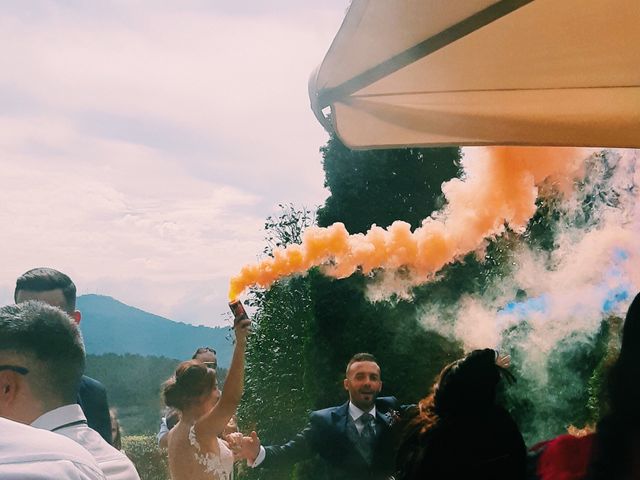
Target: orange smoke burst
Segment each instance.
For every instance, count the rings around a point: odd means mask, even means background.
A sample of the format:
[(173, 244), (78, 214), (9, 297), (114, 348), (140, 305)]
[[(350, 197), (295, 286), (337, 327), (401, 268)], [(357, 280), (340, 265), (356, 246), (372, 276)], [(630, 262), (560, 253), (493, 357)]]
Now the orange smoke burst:
[(408, 269), (413, 286), (428, 281), (445, 265), (479, 248), (485, 239), (501, 234), (507, 226), (517, 232), (523, 232), (535, 212), (539, 186), (546, 181), (562, 192), (569, 192), (574, 181), (580, 174), (586, 153), (584, 149), (533, 147), (479, 147), (466, 149), (463, 178), (443, 183), (442, 190), (448, 202), (444, 209), (431, 215), (413, 233), (408, 223), (398, 220), (386, 229), (373, 225), (366, 234), (350, 235), (342, 223), (336, 223), (326, 228), (311, 227), (304, 232), (301, 245), (293, 245), (274, 251), (274, 256), (255, 264), (245, 265), (237, 276), (231, 278), (229, 296), (233, 301), (247, 288), (254, 285), (266, 288), (279, 279), (292, 275), (304, 273), (314, 266), (321, 266), (325, 274), (338, 278), (348, 277), (359, 269), (366, 275), (375, 269)]

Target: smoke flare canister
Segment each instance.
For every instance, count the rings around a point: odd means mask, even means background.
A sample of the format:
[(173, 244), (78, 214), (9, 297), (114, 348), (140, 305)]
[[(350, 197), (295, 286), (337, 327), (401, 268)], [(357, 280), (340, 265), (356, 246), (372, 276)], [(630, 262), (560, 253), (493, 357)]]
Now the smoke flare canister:
[(243, 320), (248, 319), (248, 316), (242, 304), (239, 300), (234, 301), (230, 302), (229, 306), (231, 310), (234, 315), (234, 326), (239, 322)]

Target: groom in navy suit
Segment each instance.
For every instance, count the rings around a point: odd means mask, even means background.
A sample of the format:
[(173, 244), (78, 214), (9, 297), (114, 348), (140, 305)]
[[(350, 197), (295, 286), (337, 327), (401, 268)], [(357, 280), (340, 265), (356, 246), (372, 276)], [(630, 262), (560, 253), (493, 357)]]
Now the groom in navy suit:
[(369, 353), (360, 353), (353, 356), (347, 365), (343, 388), (349, 392), (349, 401), (342, 405), (312, 412), (307, 427), (284, 445), (262, 447), (255, 433), (250, 437), (245, 437), (242, 454), (247, 457), (249, 464), (255, 467), (277, 466), (286, 463), (291, 464), (310, 457), (316, 454), (324, 460), (330, 469), (332, 479), (342, 478), (375, 480), (384, 479), (393, 473), (396, 446), (392, 442), (391, 427), (397, 418), (398, 412), (404, 409), (395, 397), (378, 397), (382, 387), (380, 368), (375, 358)]

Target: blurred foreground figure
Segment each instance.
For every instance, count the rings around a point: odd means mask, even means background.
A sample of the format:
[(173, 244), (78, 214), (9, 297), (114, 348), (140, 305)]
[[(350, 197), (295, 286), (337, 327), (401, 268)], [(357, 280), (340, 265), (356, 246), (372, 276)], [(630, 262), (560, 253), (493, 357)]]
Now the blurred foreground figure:
[(397, 480), (415, 480), (428, 479), (439, 480), (458, 479), (491, 480), (519, 480), (525, 477), (526, 448), (519, 429), (507, 411), (496, 403), (496, 390), (502, 375), (513, 381), (512, 376), (506, 369), (505, 357), (496, 358), (496, 351), (489, 349), (473, 351), (463, 358), (448, 365), (443, 369), (430, 394), (419, 403), (417, 415), (408, 423), (397, 457)]
[[(59, 435), (18, 423), (0, 417), (0, 478), (9, 480), (104, 480), (104, 476), (92, 456), (86, 450), (76, 443)], [(3, 364), (0, 369), (8, 366)]]
[(116, 408), (110, 408), (109, 413), (110, 411), (111, 427), (111, 431), (113, 442), (112, 444), (114, 448), (122, 451), (122, 432)]
[(609, 374), (608, 383), (609, 405), (610, 411), (597, 425), (596, 433), (580, 437), (562, 435), (548, 442), (539, 458), (537, 468), (537, 477), (542, 480), (560, 479), (565, 480), (640, 480), (640, 294), (638, 294), (630, 306), (625, 319), (620, 354)]
[(638, 294), (630, 306), (625, 319), (620, 355), (611, 371), (608, 384), (611, 412), (598, 424), (594, 448), (594, 453), (590, 468), (589, 478), (595, 480), (640, 479), (640, 294)]
[[(81, 319), (81, 312), (76, 309), (76, 286), (68, 276), (61, 272), (50, 268), (35, 268), (26, 272), (17, 279), (14, 294), (14, 302), (19, 303), (30, 300), (37, 300), (59, 308), (68, 314), (79, 326)], [(110, 418), (106, 390), (104, 386), (96, 380), (84, 375), (78, 388), (77, 403), (81, 406), (90, 427), (98, 432), (107, 442), (112, 443)]]
[(69, 316), (60, 309), (38, 301), (29, 301), (0, 308), (0, 409), (0, 416), (59, 434), (72, 440), (84, 447), (95, 459), (107, 480), (140, 480), (135, 468), (127, 457), (108, 443), (94, 430), (88, 427), (86, 418), (76, 400), (77, 390), (85, 365), (84, 345), (77, 326)]

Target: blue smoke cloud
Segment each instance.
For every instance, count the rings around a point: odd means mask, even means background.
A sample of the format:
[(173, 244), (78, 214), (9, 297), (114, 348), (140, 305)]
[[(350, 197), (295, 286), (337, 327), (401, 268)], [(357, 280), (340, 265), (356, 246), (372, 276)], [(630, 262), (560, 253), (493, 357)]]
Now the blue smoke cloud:
[[(624, 265), (630, 258), (629, 252), (621, 248), (615, 248), (612, 255), (611, 265), (608, 270), (604, 273), (602, 281), (593, 288), (592, 294), (599, 298), (603, 298), (599, 312), (604, 316), (618, 312), (626, 305), (627, 300), (631, 297), (633, 286), (627, 277)], [(551, 307), (551, 294), (547, 293), (535, 297), (529, 298), (522, 301), (515, 300), (506, 304), (498, 313), (499, 323), (507, 323), (507, 319), (511, 321), (523, 321), (536, 314), (543, 314), (548, 313)], [(580, 299), (576, 297), (576, 312), (580, 309)]]

